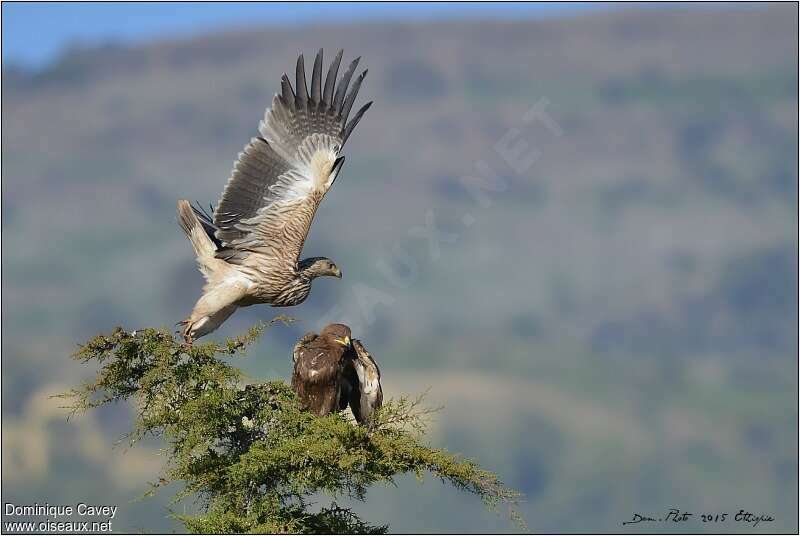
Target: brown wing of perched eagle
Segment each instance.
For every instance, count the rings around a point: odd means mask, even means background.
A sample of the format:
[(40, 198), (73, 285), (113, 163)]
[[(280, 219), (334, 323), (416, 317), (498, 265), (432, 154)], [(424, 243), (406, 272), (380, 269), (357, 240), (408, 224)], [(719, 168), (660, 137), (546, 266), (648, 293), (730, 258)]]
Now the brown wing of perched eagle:
[(351, 339), (350, 328), (341, 324), (332, 324), (325, 327), (318, 337), (315, 333), (308, 333), (301, 338), (293, 349), (294, 368), (292, 378), (292, 386), (297, 394), (303, 408), (311, 411), (320, 417), (335, 411), (345, 410), (349, 404), (357, 421), (361, 424), (368, 423), (375, 410), (381, 406), (383, 397), (380, 381), (380, 372), (375, 361), (360, 341)]
[(341, 324), (329, 324), (317, 337), (312, 333), (305, 335), (295, 346), (293, 351), (294, 367), (292, 378), (292, 386), (298, 396), (302, 407), (319, 416), (323, 416), (340, 409), (340, 401), (342, 397), (343, 375), (346, 360), (345, 355), (351, 347), (350, 328)]
[(342, 56), (341, 50), (330, 66), (323, 84), (322, 71), (323, 55), (320, 49), (313, 66), (310, 94), (307, 87), (303, 55), (298, 58), (296, 69), (296, 92), (285, 73), (281, 81), (281, 94), (276, 94), (259, 127), (259, 136), (253, 138), (239, 155), (216, 210), (211, 215), (183, 200), (177, 202), (178, 222), (194, 247), (199, 267), (206, 280), (202, 295), (188, 318), (182, 322), (184, 337), (189, 341), (214, 331), (239, 307), (260, 303), (282, 306), (298, 305), (308, 297), (313, 279), (322, 276), (341, 277), (341, 272), (334, 262), (324, 257), (299, 258), (317, 208), (341, 171), (344, 159), (340, 152), (351, 133), (371, 104), (367, 103), (348, 121), (350, 112), (367, 71), (363, 71), (348, 90), (359, 61), (355, 58), (337, 84), (336, 80)]

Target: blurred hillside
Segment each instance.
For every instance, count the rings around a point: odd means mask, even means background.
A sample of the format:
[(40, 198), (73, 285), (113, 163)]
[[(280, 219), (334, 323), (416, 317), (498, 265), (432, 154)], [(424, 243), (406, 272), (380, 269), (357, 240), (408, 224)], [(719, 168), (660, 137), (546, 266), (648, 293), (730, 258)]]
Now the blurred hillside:
[[(254, 376), (288, 377), (290, 344), (302, 333), (333, 319), (350, 323), (382, 365), (387, 393), (431, 391), (431, 404), (444, 403), (431, 440), (479, 460), (529, 497), (524, 512), (533, 531), (618, 531), (634, 512), (656, 513), (672, 507), (709, 513), (745, 508), (776, 516), (758, 531), (797, 531), (797, 32), (797, 6), (782, 4), (754, 8), (621, 11), (554, 20), (502, 22), (378, 23), (228, 33), (132, 48), (74, 49), (45, 71), (3, 70), (2, 162), (3, 499), (12, 502), (114, 501), (120, 508), (118, 529), (153, 531), (175, 528), (163, 515), (168, 494), (132, 503), (161, 464), (155, 446), (110, 449), (130, 423), (127, 407), (68, 422), (47, 396), (81, 380), (88, 373), (67, 358), (78, 342), (113, 326), (171, 325), (188, 314), (203, 282), (174, 218), (175, 201), (182, 197), (216, 203), (238, 150), (250, 139), (285, 70), (291, 73), (297, 54), (324, 47), (328, 61), (340, 46), (370, 69), (359, 101), (376, 101), (348, 142), (345, 170), (319, 211), (304, 253), (332, 257), (343, 268), (344, 280), (318, 279), (306, 304), (287, 311), (258, 306), (240, 311), (215, 335), (220, 338), (282, 311), (302, 320), (293, 326), (272, 328), (245, 367)], [(473, 500), (430, 481), (420, 490), (410, 478), (397, 488), (375, 489), (367, 505), (357, 506), (369, 521), (390, 523), (393, 531), (509, 531), (514, 527), (476, 508)], [(508, 161), (502, 149), (518, 142), (537, 152), (535, 162)], [(477, 200), (466, 184), (489, 167), (496, 178)], [(697, 518), (682, 531), (752, 531), (748, 525), (703, 526)], [(535, 105), (550, 120), (524, 121)]]

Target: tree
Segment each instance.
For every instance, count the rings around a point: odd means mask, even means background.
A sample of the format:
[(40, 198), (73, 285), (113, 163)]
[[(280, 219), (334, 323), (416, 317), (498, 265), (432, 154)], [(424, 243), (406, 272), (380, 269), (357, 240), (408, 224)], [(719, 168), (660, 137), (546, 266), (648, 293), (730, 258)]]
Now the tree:
[(389, 526), (368, 524), (352, 511), (332, 504), (313, 512), (308, 499), (319, 491), (335, 498), (344, 496), (364, 501), (369, 485), (378, 482), (392, 482), (396, 475), (414, 471), (420, 478), (427, 471), (460, 489), (475, 494), (492, 510), (505, 503), (510, 516), (523, 528), (523, 522), (514, 509), (521, 495), (503, 485), (494, 474), (479, 467), (475, 462), (423, 444), (420, 440), (432, 410), (422, 407), (422, 398), (390, 400), (378, 411), (369, 426), (359, 426), (340, 413), (319, 417), (301, 410), (292, 389), (282, 381), (244, 384), (243, 373), (222, 358), (242, 354), (263, 332), (266, 326), (262, 324), (225, 343), (185, 344), (166, 330), (147, 329), (131, 332), (118, 328), (108, 335), (97, 335), (72, 356), (82, 362), (100, 364), (94, 380), (61, 396), (73, 413), (132, 398), (136, 409), (135, 425), (128, 437), (132, 443), (148, 435), (163, 437), (168, 446), (168, 462), (159, 481), (151, 484), (148, 494), (175, 480), (185, 484), (175, 500), (194, 495), (200, 503), (197, 515), (176, 515), (190, 532), (214, 533), (243, 532), (272, 533), (385, 533)]

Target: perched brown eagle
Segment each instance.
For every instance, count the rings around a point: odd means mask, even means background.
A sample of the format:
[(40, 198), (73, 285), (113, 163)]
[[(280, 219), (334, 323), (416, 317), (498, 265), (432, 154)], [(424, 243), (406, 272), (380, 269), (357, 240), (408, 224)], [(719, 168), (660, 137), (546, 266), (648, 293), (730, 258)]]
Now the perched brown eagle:
[(322, 72), (323, 55), (320, 49), (314, 62), (310, 93), (307, 88), (303, 55), (299, 56), (296, 67), (296, 93), (285, 73), (281, 82), (281, 94), (276, 94), (259, 127), (260, 136), (253, 138), (239, 155), (216, 210), (211, 215), (181, 199), (177, 207), (179, 224), (193, 245), (199, 267), (206, 280), (202, 295), (188, 318), (182, 322), (184, 338), (189, 341), (214, 331), (239, 307), (262, 303), (274, 306), (291, 306), (301, 304), (309, 294), (313, 279), (322, 276), (341, 277), (341, 271), (330, 259), (322, 257), (299, 258), (317, 208), (340, 172), (344, 161), (341, 151), (351, 133), (371, 104), (367, 102), (348, 123), (350, 112), (367, 71), (361, 72), (348, 92), (348, 87), (360, 59), (355, 59), (337, 84), (336, 80), (342, 56), (341, 50), (330, 66), (323, 87)]
[(292, 386), (298, 396), (303, 407), (319, 416), (323, 416), (335, 411), (345, 410), (349, 405), (357, 421), (362, 424), (367, 423), (375, 410), (381, 406), (383, 397), (380, 381), (380, 372), (375, 361), (360, 341), (351, 339), (350, 327), (340, 324), (330, 324), (318, 335), (312, 332), (305, 335), (297, 342), (293, 350), (294, 368), (292, 378)]

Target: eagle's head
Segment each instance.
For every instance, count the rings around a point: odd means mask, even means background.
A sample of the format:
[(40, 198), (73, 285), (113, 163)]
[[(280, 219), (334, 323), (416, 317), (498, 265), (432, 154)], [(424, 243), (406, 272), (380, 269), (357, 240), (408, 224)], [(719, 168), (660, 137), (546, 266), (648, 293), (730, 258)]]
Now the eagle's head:
[(333, 261), (325, 257), (312, 257), (303, 260), (298, 263), (297, 272), (310, 280), (317, 277), (328, 276), (342, 278), (342, 272)]
[(341, 324), (329, 324), (321, 331), (320, 336), (328, 339), (347, 348), (351, 347), (351, 331), (348, 326)]

